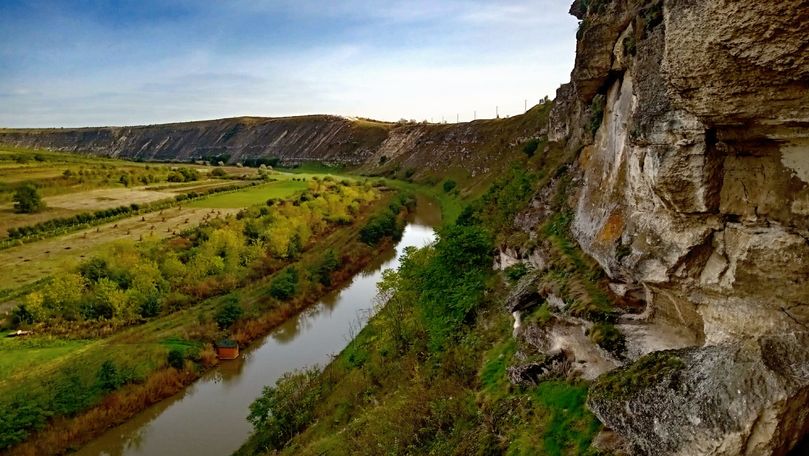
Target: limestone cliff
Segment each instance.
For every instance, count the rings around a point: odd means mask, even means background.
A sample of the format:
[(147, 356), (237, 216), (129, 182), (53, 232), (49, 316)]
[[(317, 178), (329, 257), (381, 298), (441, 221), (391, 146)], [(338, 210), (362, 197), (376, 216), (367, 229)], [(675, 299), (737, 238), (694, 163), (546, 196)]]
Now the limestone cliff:
[[(0, 129), (0, 144), (87, 153), (131, 159), (176, 161), (207, 160), (235, 163), (253, 158), (278, 158), (283, 163), (319, 162), (357, 167), (362, 166), (364, 171), (376, 173), (401, 174), (410, 169), (409, 177), (442, 176), (450, 172), (457, 177), (477, 178), (493, 174), (510, 161), (509, 156), (520, 154), (520, 146), (525, 139), (539, 136), (547, 122), (548, 105), (538, 105), (522, 115), (501, 119), (488, 119), (454, 124), (392, 123), (318, 115), (283, 118), (248, 117), (133, 127), (97, 127), (69, 129)], [(478, 184), (486, 180), (474, 179)]]
[[(570, 83), (559, 89), (549, 128), (550, 139), (579, 152), (577, 165), (581, 172), (572, 230), (581, 247), (599, 263), (613, 281), (613, 290), (639, 290), (645, 298), (646, 313), (621, 318), (619, 326), (638, 347), (637, 356), (658, 348), (678, 349), (679, 368), (667, 388), (655, 383), (628, 397), (612, 395), (602, 383), (591, 392), (590, 406), (605, 424), (629, 439), (637, 454), (785, 454), (809, 429), (809, 346), (806, 342), (809, 319), (809, 40), (809, 1), (731, 0), (577, 0), (570, 11), (581, 20), (576, 60)], [(689, 334), (654, 347), (632, 337), (650, 332), (642, 326), (675, 327)]]

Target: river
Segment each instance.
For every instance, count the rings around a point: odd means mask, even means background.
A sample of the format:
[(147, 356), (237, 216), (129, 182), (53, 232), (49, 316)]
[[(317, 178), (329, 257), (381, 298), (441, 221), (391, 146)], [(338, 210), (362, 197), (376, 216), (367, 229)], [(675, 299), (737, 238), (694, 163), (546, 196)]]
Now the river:
[(264, 338), (245, 349), (239, 359), (220, 363), (183, 391), (150, 407), (123, 424), (104, 433), (76, 453), (82, 456), (108, 455), (112, 456), (171, 455), (218, 456), (231, 454), (247, 440), (252, 428), (246, 419), (249, 405), (261, 394), (263, 386), (273, 384), (285, 372), (318, 364), (322, 366), (347, 345), (350, 335), (355, 335), (364, 323), (376, 295), (376, 286), (383, 270), (396, 267), (405, 248), (410, 246), (421, 247), (433, 241), (435, 236), (433, 228), (440, 224), (440, 210), (432, 200), (419, 199), (417, 209), (405, 229), (402, 239), (396, 246), (378, 257), (343, 287), (327, 295), (315, 305), (281, 325)]

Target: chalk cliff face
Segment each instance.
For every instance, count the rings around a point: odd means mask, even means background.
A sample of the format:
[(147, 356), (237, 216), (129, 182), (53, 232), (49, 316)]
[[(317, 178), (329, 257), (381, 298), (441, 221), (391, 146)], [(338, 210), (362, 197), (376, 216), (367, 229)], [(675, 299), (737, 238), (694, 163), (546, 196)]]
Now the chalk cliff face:
[(639, 454), (783, 454), (809, 430), (809, 346), (806, 342), (809, 325), (809, 39), (809, 2), (799, 0), (734, 2), (726, 0), (576, 0), (571, 10), (581, 21), (575, 69), (570, 83), (559, 90), (549, 126), (550, 139), (580, 152), (581, 186), (577, 195), (573, 231), (581, 247), (601, 264), (619, 290), (640, 289), (648, 306), (643, 320), (624, 321), (627, 334), (642, 323), (681, 327), (692, 335), (690, 343), (674, 344), (684, 365), (675, 386), (653, 387), (621, 400), (594, 387), (589, 404), (605, 424), (629, 439)]

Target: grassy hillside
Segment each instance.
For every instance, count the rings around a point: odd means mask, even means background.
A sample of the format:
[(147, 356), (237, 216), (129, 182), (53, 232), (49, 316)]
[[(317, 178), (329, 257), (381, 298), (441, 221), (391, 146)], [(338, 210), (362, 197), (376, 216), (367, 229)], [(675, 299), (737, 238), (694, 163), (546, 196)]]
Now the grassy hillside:
[[(525, 210), (536, 191), (552, 181), (563, 182), (573, 157), (556, 148), (545, 149), (538, 144), (538, 151), (513, 161), (480, 197), (462, 199), (463, 192), (444, 191), (444, 210), (457, 215), (454, 222), (441, 229), (436, 245), (409, 252), (398, 270), (386, 273), (379, 289), (385, 303), (358, 337), (326, 367), (289, 374), (267, 388), (252, 406), (249, 418), (256, 431), (238, 454), (454, 454), (565, 455), (598, 454), (590, 446), (601, 425), (586, 408), (587, 382), (557, 376), (532, 385), (517, 386), (508, 380), (507, 368), (526, 362), (518, 340), (512, 337), (511, 317), (505, 309), (505, 298), (525, 270), (491, 271), (492, 248), (502, 243), (547, 242), (556, 247), (554, 260), (562, 271), (555, 280), (585, 303), (597, 301), (605, 284), (592, 277), (597, 267), (569, 241), (567, 224), (554, 218), (542, 232), (546, 239), (529, 240), (515, 223), (515, 216)], [(565, 215), (567, 186), (557, 184), (552, 206), (555, 213)], [(443, 191), (443, 186), (393, 182), (434, 194)], [(541, 309), (527, 317), (540, 322), (544, 317)]]

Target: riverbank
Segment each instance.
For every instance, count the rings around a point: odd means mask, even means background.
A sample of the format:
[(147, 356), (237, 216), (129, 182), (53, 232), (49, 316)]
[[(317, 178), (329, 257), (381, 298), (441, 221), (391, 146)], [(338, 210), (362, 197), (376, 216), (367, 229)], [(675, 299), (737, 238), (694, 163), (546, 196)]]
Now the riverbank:
[[(325, 251), (333, 249), (340, 260), (340, 267), (329, 273), (330, 283), (311, 282), (309, 276), (303, 277), (297, 294), (286, 300), (267, 300), (275, 276), (271, 274), (227, 296), (210, 299), (194, 306), (90, 342), (71, 354), (72, 362), (56, 368), (54, 372), (35, 371), (27, 373), (24, 381), (29, 383), (44, 375), (58, 391), (54, 393), (59, 401), (70, 399), (76, 392), (63, 387), (71, 384), (71, 378), (76, 378), (79, 386), (87, 383), (84, 377), (93, 376), (104, 358), (111, 360), (118, 375), (132, 375), (120, 391), (106, 395), (91, 408), (70, 414), (64, 418), (54, 418), (42, 429), (24, 443), (11, 450), (11, 454), (54, 454), (74, 448), (105, 429), (112, 423), (121, 422), (152, 403), (176, 392), (210, 368), (212, 356), (210, 345), (196, 341), (210, 339), (212, 317), (226, 300), (235, 298), (242, 304), (245, 314), (229, 331), (232, 337), (244, 343), (254, 340), (348, 279), (371, 259), (391, 245), (384, 242), (374, 248), (358, 241), (358, 234), (370, 217), (386, 208), (393, 195), (389, 194), (361, 212), (352, 225), (332, 228), (301, 253), (296, 265), (301, 271), (309, 271), (317, 265)], [(166, 367), (165, 352), (179, 349), (188, 360), (179, 375)], [(17, 400), (17, 408), (36, 406), (36, 401), (26, 400), (36, 390), (16, 388), (17, 392), (5, 395), (6, 400)], [(3, 435), (12, 430), (5, 427), (23, 425), (12, 415), (4, 423)], [(12, 379), (4, 379), (5, 390), (20, 384)], [(78, 370), (65, 370), (68, 365), (77, 366)], [(29, 414), (35, 416), (34, 408)], [(20, 419), (27, 418), (18, 413)]]

